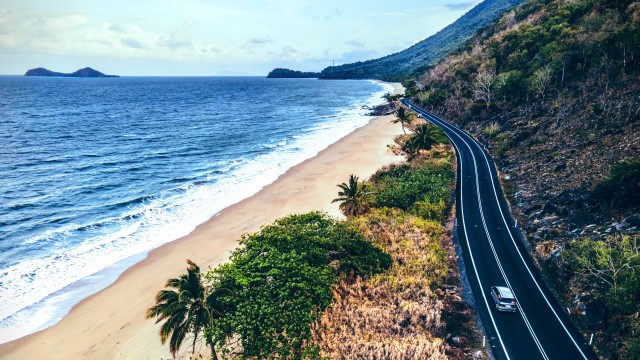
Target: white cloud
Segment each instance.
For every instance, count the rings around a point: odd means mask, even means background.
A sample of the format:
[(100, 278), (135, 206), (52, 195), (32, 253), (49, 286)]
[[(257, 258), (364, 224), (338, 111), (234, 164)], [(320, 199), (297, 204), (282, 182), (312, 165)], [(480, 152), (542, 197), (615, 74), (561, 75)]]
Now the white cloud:
[(290, 64), (302, 69), (319, 71), (334, 59), (343, 62), (365, 60), (387, 54), (389, 49), (396, 49), (410, 43), (409, 39), (423, 39), (461, 15), (464, 11), (456, 10), (472, 3), (463, 0), (451, 5), (451, 0), (433, 0), (426, 11), (422, 0), (408, 0), (401, 8), (392, 2), (378, 0), (345, 2), (338, 0), (238, 0), (232, 3), (197, 0), (157, 0), (153, 5), (141, 0), (112, 0), (108, 2), (31, 0), (0, 0), (0, 73), (23, 73), (25, 64), (49, 67), (56, 71), (58, 64), (99, 67), (100, 63), (109, 64), (120, 75), (154, 74), (187, 75), (210, 74), (222, 70), (251, 72)]

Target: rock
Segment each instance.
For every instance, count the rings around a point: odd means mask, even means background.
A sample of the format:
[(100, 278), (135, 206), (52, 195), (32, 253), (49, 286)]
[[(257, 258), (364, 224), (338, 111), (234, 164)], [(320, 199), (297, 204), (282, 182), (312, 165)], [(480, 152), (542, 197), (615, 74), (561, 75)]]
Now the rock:
[(555, 200), (558, 204), (563, 205), (581, 204), (585, 202), (589, 198), (588, 194), (582, 191), (578, 190), (565, 190), (559, 194)]
[(632, 226), (640, 226), (640, 212), (639, 214), (635, 214), (628, 217), (623, 220), (623, 222), (628, 224)]
[(553, 171), (557, 173), (558, 172), (559, 172), (565, 169), (566, 167), (566, 163), (561, 163), (555, 166)]
[(628, 223), (622, 222), (623, 223), (614, 222), (614, 223), (610, 225), (618, 231), (622, 231), (624, 228), (628, 226)]
[(524, 210), (525, 213), (530, 213), (535, 212), (541, 210), (543, 206), (539, 204), (537, 204), (532, 206), (531, 206)]
[(586, 305), (585, 312), (587, 326), (591, 329), (595, 330), (598, 329), (602, 329), (608, 319), (608, 310), (604, 302), (600, 300), (595, 300)]
[(547, 202), (542, 209), (542, 213), (545, 214), (549, 214), (556, 213), (558, 209), (558, 207), (554, 204), (550, 202)]

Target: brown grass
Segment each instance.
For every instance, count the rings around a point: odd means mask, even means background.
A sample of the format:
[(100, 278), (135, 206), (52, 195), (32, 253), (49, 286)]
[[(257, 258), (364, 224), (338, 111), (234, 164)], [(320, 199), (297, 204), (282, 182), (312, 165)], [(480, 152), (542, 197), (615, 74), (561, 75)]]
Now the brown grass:
[(446, 359), (448, 346), (442, 338), (435, 335), (443, 332), (444, 326), (441, 320), (444, 303), (433, 289), (447, 277), (448, 255), (442, 244), (443, 226), (436, 222), (424, 220), (392, 209), (376, 209), (366, 216), (351, 220), (363, 234), (380, 246), (393, 257), (394, 263), (389, 271), (366, 280), (358, 278), (342, 282), (334, 291), (335, 303), (314, 326), (314, 338), (325, 356), (331, 359)]

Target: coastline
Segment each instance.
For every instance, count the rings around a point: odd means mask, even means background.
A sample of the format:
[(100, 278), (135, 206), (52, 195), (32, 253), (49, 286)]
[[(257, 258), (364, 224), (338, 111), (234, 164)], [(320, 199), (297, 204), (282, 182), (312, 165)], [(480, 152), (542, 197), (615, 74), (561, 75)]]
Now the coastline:
[[(364, 179), (383, 166), (403, 159), (393, 155), (387, 146), (400, 131), (399, 127), (391, 123), (391, 116), (373, 118), (367, 125), (356, 130), (313, 157), (293, 167), (275, 181), (256, 194), (225, 209), (206, 222), (200, 225), (190, 234), (151, 251), (146, 258), (125, 271), (113, 284), (80, 302), (56, 325), (25, 337), (0, 345), (0, 354), (3, 359), (44, 358), (145, 358), (154, 359), (171, 357), (167, 346), (161, 346), (157, 333), (159, 326), (144, 318), (145, 309), (153, 304), (153, 296), (161, 289), (168, 278), (177, 276), (185, 271), (187, 259), (192, 259), (204, 269), (215, 266), (227, 259), (242, 234), (257, 231), (260, 227), (288, 214), (322, 210), (333, 216), (340, 216), (337, 204), (330, 203), (337, 193), (336, 185), (347, 180), (352, 173)], [(402, 89), (398, 84), (393, 84), (396, 92)]]

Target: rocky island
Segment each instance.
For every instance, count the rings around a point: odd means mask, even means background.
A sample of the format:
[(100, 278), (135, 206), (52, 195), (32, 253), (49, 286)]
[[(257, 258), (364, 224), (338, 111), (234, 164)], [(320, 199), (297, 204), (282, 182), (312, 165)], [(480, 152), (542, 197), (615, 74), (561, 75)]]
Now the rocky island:
[(277, 68), (268, 73), (267, 78), (318, 78), (320, 74), (315, 72), (304, 72), (282, 68)]
[(37, 68), (28, 70), (25, 74), (25, 76), (36, 76), (59, 77), (88, 77), (92, 78), (99, 77), (120, 77), (116, 75), (107, 75), (103, 73), (89, 67), (87, 67), (76, 71), (72, 73), (64, 73), (56, 72), (43, 68)]

